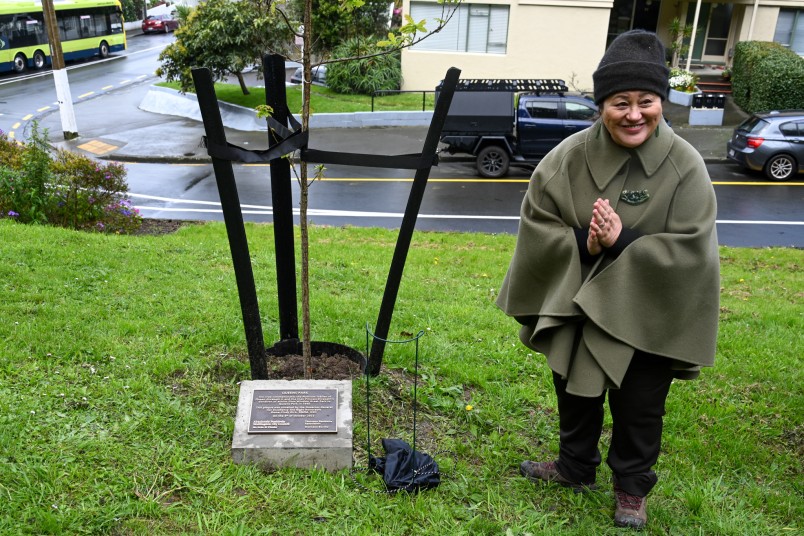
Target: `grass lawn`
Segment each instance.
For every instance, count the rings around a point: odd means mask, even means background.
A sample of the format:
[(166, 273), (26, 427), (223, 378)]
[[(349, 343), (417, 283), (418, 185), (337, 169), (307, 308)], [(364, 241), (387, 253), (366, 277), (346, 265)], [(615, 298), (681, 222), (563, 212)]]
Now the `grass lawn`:
[[(311, 89), (311, 112), (316, 113), (347, 113), (372, 111), (372, 96), (337, 94), (327, 88), (313, 85)], [(433, 110), (435, 101), (434, 91), (424, 93), (418, 92), (385, 95), (374, 97), (374, 111), (412, 111)], [(252, 109), (265, 104), (265, 87), (249, 87), (249, 95), (244, 95), (239, 84), (215, 83), (215, 90), (218, 100)], [(293, 114), (300, 114), (302, 105), (302, 90), (301, 85), (288, 86), (286, 92), (288, 108)], [(178, 83), (168, 82), (161, 82), (155, 85), (177, 89), (181, 88)]]
[[(599, 491), (579, 496), (564, 488), (530, 483), (517, 474), (521, 459), (551, 459), (557, 452), (557, 417), (551, 379), (543, 358), (518, 343), (516, 325), (492, 303), (513, 250), (515, 237), (506, 235), (418, 232), (414, 236), (389, 336), (398, 340), (424, 330), (420, 343), (418, 447), (440, 461), (448, 473), (440, 487), (417, 495), (373, 493), (358, 486), (347, 472), (287, 469), (270, 472), (232, 463), (230, 450), (239, 381), (251, 378), (226, 231), (222, 223), (188, 226), (164, 236), (108, 236), (40, 226), (24, 226), (0, 219), (0, 405), (0, 534), (231, 535), (381, 534), (386, 535), (579, 535), (624, 534), (612, 526), (613, 498), (606, 464), (598, 473)], [(717, 362), (696, 381), (675, 383), (669, 396), (662, 455), (656, 468), (660, 481), (648, 501), (649, 523), (644, 535), (792, 535), (804, 532), (804, 340), (804, 251), (793, 249), (722, 249), (721, 321)], [(311, 229), (313, 338), (365, 348), (365, 322), (374, 325), (396, 237), (394, 230), (317, 227)], [(413, 350), (409, 345), (390, 345), (386, 351), (382, 375), (372, 381), (372, 451), (378, 454), (380, 437), (411, 438)], [(266, 340), (271, 345), (278, 335), (272, 225), (247, 224)], [(363, 380), (354, 381), (356, 465), (364, 467), (366, 434)], [(380, 491), (379, 479), (360, 474), (361, 483)]]

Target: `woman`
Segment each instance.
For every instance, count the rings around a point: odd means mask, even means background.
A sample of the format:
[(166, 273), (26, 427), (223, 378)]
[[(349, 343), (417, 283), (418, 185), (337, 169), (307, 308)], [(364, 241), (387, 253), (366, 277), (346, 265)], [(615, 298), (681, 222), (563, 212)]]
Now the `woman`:
[(719, 264), (715, 225), (716, 205), (714, 192), (701, 156), (688, 143), (676, 136), (663, 120), (662, 103), (669, 89), (664, 47), (653, 33), (636, 30), (619, 35), (607, 50), (593, 76), (595, 100), (602, 113), (595, 125), (566, 139), (540, 162), (533, 174), (522, 207), (516, 248), (497, 302), (501, 309), (521, 323), (520, 338), (526, 346), (544, 354), (552, 371), (559, 412), (559, 453), (556, 461), (521, 463), (520, 472), (530, 480), (554, 482), (580, 491), (594, 487), (606, 395), (613, 422), (612, 437), (606, 461), (613, 473), (616, 502), (615, 525), (641, 529), (647, 522), (646, 497), (658, 479), (653, 469), (659, 454), (665, 402), (673, 378), (692, 379), (714, 362), (719, 306)]

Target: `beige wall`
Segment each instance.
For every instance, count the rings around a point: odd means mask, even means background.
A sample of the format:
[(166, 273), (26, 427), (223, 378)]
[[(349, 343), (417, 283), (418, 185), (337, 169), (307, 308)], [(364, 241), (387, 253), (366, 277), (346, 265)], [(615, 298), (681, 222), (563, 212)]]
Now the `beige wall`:
[[(591, 75), (604, 52), (611, 0), (593, 0), (562, 2), (546, 0), (512, 0), (510, 9), (507, 54), (450, 53), (414, 50), (404, 50), (402, 56), (403, 90), (432, 89), (442, 80), (449, 67), (461, 68), (461, 78), (561, 78), (569, 84), (575, 74), (575, 90), (592, 90)], [(410, 13), (409, 0), (404, 0), (403, 13)], [(477, 3), (490, 4), (504, 4), (508, 2), (491, 0)]]
[[(604, 50), (612, 0), (463, 0), (467, 3), (510, 5), (508, 42), (506, 54), (448, 53), (405, 49), (402, 53), (403, 90), (428, 90), (435, 87), (450, 67), (461, 68), (461, 78), (563, 78), (573, 90), (592, 90), (592, 74)], [(760, 0), (754, 25), (752, 40), (772, 41), (780, 7), (804, 8), (804, 0)], [(734, 16), (737, 20), (733, 26), (728, 48), (732, 48), (737, 41), (748, 40), (754, 0), (722, 0), (735, 4)], [(697, 0), (662, 0), (656, 32), (666, 45), (670, 42), (667, 27), (674, 17), (684, 15), (685, 4), (693, 11)], [(410, 0), (403, 0), (403, 13), (410, 14)], [(429, 22), (427, 26), (431, 30), (435, 23)]]

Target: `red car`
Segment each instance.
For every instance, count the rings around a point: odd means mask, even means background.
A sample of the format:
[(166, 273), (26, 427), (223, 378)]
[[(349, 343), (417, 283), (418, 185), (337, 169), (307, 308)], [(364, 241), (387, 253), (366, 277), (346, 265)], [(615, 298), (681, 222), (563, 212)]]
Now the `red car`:
[(180, 22), (169, 15), (150, 15), (145, 18), (142, 23), (142, 29), (143, 33), (168, 33), (177, 29)]

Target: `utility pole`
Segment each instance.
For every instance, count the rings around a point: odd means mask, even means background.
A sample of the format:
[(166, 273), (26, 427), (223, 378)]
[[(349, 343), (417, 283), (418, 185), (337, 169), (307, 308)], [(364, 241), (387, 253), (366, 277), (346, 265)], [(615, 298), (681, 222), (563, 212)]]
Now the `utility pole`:
[(42, 0), (43, 13), (50, 47), (52, 67), (64, 138), (66, 141), (79, 137), (73, 106), (58, 29), (53, 0)]

